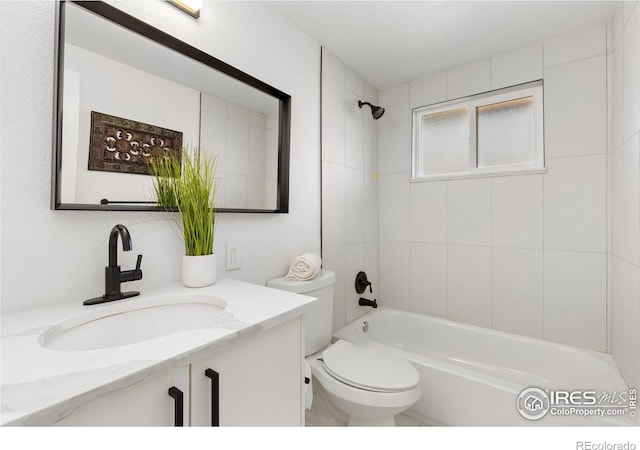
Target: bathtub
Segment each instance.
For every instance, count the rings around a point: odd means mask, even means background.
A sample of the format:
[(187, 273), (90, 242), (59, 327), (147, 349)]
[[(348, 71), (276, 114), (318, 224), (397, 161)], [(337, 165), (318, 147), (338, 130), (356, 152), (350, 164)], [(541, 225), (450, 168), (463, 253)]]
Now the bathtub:
[[(628, 409), (623, 416), (576, 415), (572, 410), (562, 409), (567, 415), (551, 414), (552, 402), (548, 413), (539, 420), (525, 419), (517, 409), (518, 397), (525, 388), (535, 387), (553, 395), (552, 391), (592, 391), (629, 396), (629, 391), (611, 355), (426, 316), (381, 307), (370, 312), (348, 324), (334, 334), (334, 338), (379, 347), (392, 352), (412, 363), (420, 373), (422, 398), (404, 414), (427, 425), (476, 426), (526, 426), (530, 425), (553, 426), (638, 425), (638, 419), (632, 419)], [(616, 404), (620, 397), (612, 397)]]

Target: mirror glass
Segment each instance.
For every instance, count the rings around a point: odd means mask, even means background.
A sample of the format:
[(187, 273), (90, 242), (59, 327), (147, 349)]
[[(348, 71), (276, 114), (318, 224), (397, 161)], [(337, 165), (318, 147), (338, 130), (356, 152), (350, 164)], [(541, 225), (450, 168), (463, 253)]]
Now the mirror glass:
[(156, 209), (152, 178), (147, 165), (151, 158), (171, 154), (180, 155), (181, 149), (197, 147), (216, 156), (216, 208), (222, 211), (255, 212), (288, 212), (288, 145), (290, 96), (102, 2), (62, 2), (61, 7), (58, 79), (57, 151), (54, 192), (55, 209), (113, 209), (135, 210)]

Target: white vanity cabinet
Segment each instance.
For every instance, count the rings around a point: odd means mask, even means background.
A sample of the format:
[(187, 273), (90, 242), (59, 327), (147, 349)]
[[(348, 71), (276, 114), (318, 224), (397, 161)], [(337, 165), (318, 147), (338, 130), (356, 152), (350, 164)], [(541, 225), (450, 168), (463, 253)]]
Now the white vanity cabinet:
[[(218, 408), (217, 424), (221, 426), (301, 426), (304, 422), (301, 392), (304, 376), (302, 372), (302, 331), (301, 318), (297, 317), (278, 326), (237, 339), (206, 357), (148, 380), (143, 380), (129, 387), (96, 398), (79, 407), (55, 424), (62, 426), (174, 426), (178, 420), (185, 426), (214, 426), (212, 406)], [(182, 394), (182, 398), (172, 398), (168, 392), (172, 387), (174, 396)], [(217, 375), (218, 386), (216, 390), (213, 380)]]
[[(297, 317), (281, 325), (243, 339), (226, 348), (220, 350), (208, 357), (191, 363), (191, 426), (211, 426), (214, 415), (212, 409), (217, 402), (220, 426), (301, 426), (304, 422), (301, 392), (303, 382), (302, 363), (303, 359), (301, 318)], [(214, 381), (208, 376), (216, 376), (211, 372), (206, 373), (208, 369), (218, 374), (219, 388), (217, 394), (214, 389)]]
[[(80, 406), (65, 417), (55, 423), (56, 426), (175, 426), (176, 419), (180, 419), (180, 410), (182, 414), (182, 421), (186, 427), (189, 423), (189, 366), (174, 369), (170, 372), (148, 380), (143, 380), (126, 388), (109, 393), (94, 399)], [(182, 392), (182, 400), (173, 398), (168, 394), (170, 388), (176, 397)]]

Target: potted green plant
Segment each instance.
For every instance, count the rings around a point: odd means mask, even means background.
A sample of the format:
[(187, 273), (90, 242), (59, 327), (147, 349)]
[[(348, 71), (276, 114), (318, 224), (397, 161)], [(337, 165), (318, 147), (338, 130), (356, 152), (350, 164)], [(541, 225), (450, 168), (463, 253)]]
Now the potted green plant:
[(196, 147), (196, 148), (182, 148), (181, 162), (175, 155), (152, 158), (150, 169), (153, 176), (153, 189), (158, 205), (170, 211), (177, 209), (179, 218), (175, 220), (185, 247), (185, 252), (182, 263), (182, 281), (186, 287), (201, 287), (213, 284), (217, 278), (217, 270), (214, 249), (215, 214), (214, 205), (216, 187), (214, 178), (217, 158)]

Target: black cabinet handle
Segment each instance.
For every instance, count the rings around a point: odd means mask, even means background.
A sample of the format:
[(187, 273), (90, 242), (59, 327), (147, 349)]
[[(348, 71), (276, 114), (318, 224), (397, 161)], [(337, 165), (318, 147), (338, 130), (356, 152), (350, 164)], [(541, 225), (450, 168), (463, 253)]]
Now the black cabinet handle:
[(209, 368), (205, 370), (205, 376), (211, 379), (211, 427), (218, 427), (219, 425), (219, 373)]
[(184, 408), (184, 402), (183, 398), (184, 398), (183, 392), (174, 386), (168, 389), (168, 395), (175, 400), (174, 405), (174, 427), (180, 427), (184, 426), (183, 412)]

